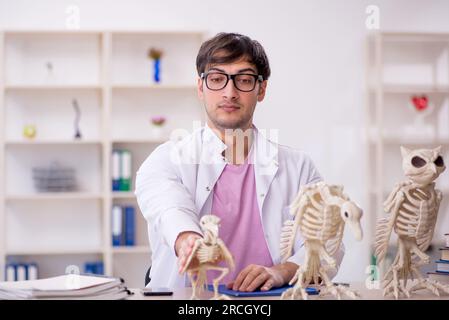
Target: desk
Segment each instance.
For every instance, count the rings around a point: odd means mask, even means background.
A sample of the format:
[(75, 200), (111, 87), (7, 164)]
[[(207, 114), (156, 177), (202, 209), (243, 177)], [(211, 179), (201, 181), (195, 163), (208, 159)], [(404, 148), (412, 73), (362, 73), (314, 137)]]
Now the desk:
[[(190, 287), (184, 288), (175, 289), (172, 296), (143, 296), (140, 291), (140, 289), (130, 289), (134, 294), (127, 299), (130, 300), (189, 300), (191, 295), (192, 290)], [(352, 283), (350, 288), (357, 291), (361, 296), (361, 300), (396, 300), (390, 296), (385, 299), (382, 295), (382, 290), (378, 289), (367, 289), (364, 283)], [(411, 295), (411, 298), (400, 298), (400, 300), (432, 300), (436, 299), (443, 300), (449, 300), (449, 295), (442, 294), (439, 298), (426, 290), (421, 290)], [(240, 297), (231, 297), (232, 300), (279, 300), (281, 296), (271, 296), (267, 297), (248, 297), (244, 298)], [(208, 299), (214, 296), (212, 292), (206, 290), (201, 295), (202, 299)], [(319, 299), (326, 300), (336, 300), (331, 296), (327, 296), (319, 298)], [(313, 300), (318, 299), (317, 295), (311, 295), (308, 299)]]

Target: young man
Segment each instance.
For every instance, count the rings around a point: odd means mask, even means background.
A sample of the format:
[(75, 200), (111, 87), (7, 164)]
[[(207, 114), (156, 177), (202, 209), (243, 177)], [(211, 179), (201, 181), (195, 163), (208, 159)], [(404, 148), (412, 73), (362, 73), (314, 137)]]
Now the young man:
[[(290, 218), (289, 207), (301, 186), (320, 181), (321, 177), (309, 157), (298, 150), (279, 145), (265, 138), (253, 124), (253, 116), (257, 102), (261, 102), (265, 97), (270, 70), (268, 60), (263, 48), (258, 42), (240, 34), (221, 33), (202, 44), (197, 57), (198, 85), (198, 96), (204, 103), (207, 116), (206, 126), (195, 131), (180, 142), (170, 141), (158, 147), (146, 160), (137, 172), (135, 193), (141, 210), (147, 221), (150, 243), (152, 250), (151, 287), (173, 287), (189, 285), (187, 277), (180, 275), (179, 271), (186, 262), (196, 239), (202, 236), (198, 221), (204, 214), (214, 214), (221, 218), (219, 237), (223, 240), (235, 258), (236, 268), (222, 280), (231, 288), (240, 291), (268, 290), (288, 283), (295, 273), (304, 256), (301, 237), (297, 237), (294, 254), (286, 263), (281, 263), (279, 244), (281, 231), (284, 221)], [(337, 264), (341, 262), (344, 252), (343, 248), (336, 254)]]

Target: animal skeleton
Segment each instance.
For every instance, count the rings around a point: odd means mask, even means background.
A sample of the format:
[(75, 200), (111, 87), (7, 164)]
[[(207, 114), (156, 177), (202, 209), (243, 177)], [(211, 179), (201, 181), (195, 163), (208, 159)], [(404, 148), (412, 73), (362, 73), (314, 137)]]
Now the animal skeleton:
[[(306, 300), (307, 294), (305, 289), (312, 281), (317, 285), (322, 280), (325, 286), (320, 292), (320, 296), (331, 294), (341, 299), (342, 293), (352, 298), (358, 297), (358, 293), (352, 291), (342, 286), (334, 286), (327, 274), (328, 270), (336, 267), (336, 262), (332, 255), (340, 248), (345, 224), (350, 226), (357, 240), (362, 240), (362, 230), (360, 224), (360, 220), (362, 216), (362, 210), (343, 193), (343, 186), (331, 185), (320, 182), (302, 187), (290, 207), (290, 213), (294, 216), (294, 220), (289, 220), (285, 222), (281, 238), (281, 250), (282, 262), (291, 256), (297, 230), (299, 229), (304, 240), (306, 254), (304, 262), (298, 269), (290, 284), (295, 283), (294, 287), (289, 289), (282, 294), (282, 299), (289, 298), (293, 299), (300, 298)], [(322, 265), (321, 258), (328, 264)]]
[[(391, 233), (393, 228), (398, 237), (399, 250), (392, 264), (383, 278), (384, 296), (392, 294), (397, 300), (402, 293), (409, 298), (411, 292), (422, 289), (427, 289), (439, 296), (439, 289), (449, 294), (449, 287), (432, 280), (423, 278), (418, 270), (420, 266), (429, 263), (429, 257), (424, 252), (429, 246), (432, 240), (439, 208), (442, 198), (442, 192), (436, 189), (434, 181), (445, 169), (444, 161), (441, 155), (441, 147), (434, 149), (428, 149), (410, 150), (401, 146), (401, 152), (403, 159), (403, 170), (409, 180), (396, 185), (394, 189), (384, 203), (384, 210), (391, 215), (378, 221), (376, 231), (375, 253), (379, 263), (383, 260), (386, 254)], [(417, 283), (408, 290), (407, 285), (407, 279), (417, 277)]]
[(218, 236), (218, 231), (220, 218), (214, 215), (205, 215), (200, 220), (200, 225), (204, 234), (204, 238), (197, 239), (184, 267), (181, 271), (183, 273), (187, 272), (191, 282), (193, 290), (191, 299), (199, 299), (197, 294), (201, 293), (207, 280), (207, 270), (217, 270), (223, 272), (217, 278), (213, 280), (214, 296), (212, 299), (220, 300), (225, 299), (229, 299), (227, 296), (218, 294), (218, 283), (229, 273), (229, 268), (217, 266), (221, 261), (225, 261), (230, 268), (234, 270), (234, 259), (224, 243)]

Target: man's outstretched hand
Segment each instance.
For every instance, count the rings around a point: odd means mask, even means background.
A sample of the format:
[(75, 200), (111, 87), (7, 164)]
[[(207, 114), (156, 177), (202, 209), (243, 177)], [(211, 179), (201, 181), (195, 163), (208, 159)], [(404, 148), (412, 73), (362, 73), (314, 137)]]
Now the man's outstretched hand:
[(187, 231), (189, 232), (183, 232), (179, 234), (175, 243), (175, 251), (178, 258), (178, 271), (180, 274), (183, 268), (184, 268), (188, 258), (190, 255), (195, 244), (195, 240), (202, 238), (200, 234), (193, 232)]

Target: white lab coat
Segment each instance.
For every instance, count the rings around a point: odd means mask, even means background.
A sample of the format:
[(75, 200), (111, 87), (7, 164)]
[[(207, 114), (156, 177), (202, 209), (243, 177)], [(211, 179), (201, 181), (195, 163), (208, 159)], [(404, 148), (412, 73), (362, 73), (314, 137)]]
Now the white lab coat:
[[(207, 125), (198, 129), (180, 141), (169, 141), (157, 147), (144, 162), (137, 172), (135, 194), (140, 208), (148, 224), (149, 240), (152, 252), (151, 281), (148, 286), (153, 287), (177, 287), (189, 285), (188, 277), (178, 274), (177, 258), (174, 249), (175, 241), (179, 233), (186, 231), (202, 233), (199, 224), (200, 217), (211, 212), (214, 185), (225, 167), (226, 163), (222, 153), (226, 146)], [(263, 136), (255, 127), (253, 148), (257, 199), (266, 241), (274, 264), (281, 263), (280, 248), (280, 234), (284, 221), (292, 218), (289, 212), (289, 206), (298, 192), (300, 186), (322, 180), (310, 158), (301, 151), (274, 143)], [(301, 265), (304, 258), (303, 240), (298, 235), (293, 254), (288, 260)], [(338, 266), (344, 254), (344, 247), (342, 246), (335, 256)]]

